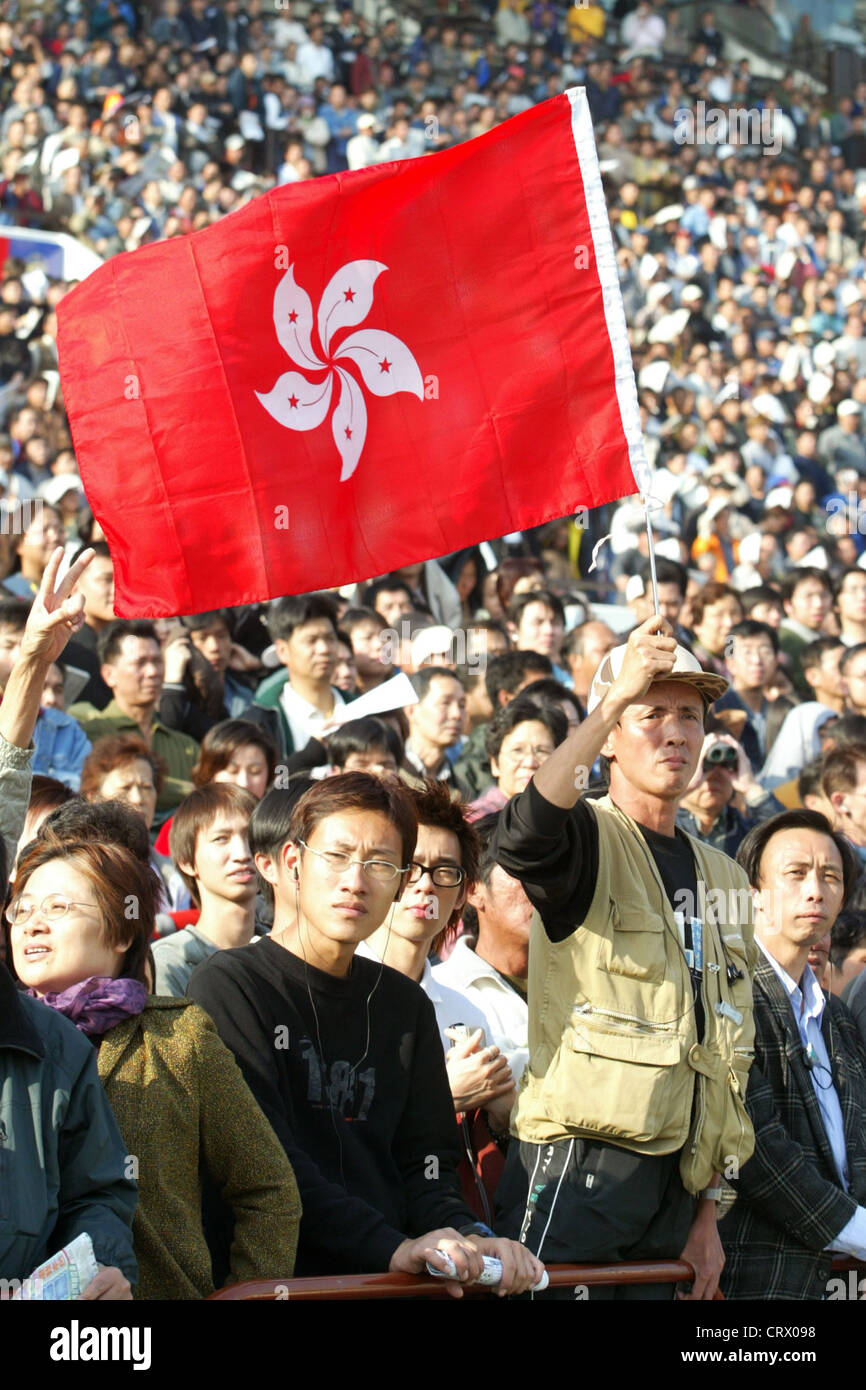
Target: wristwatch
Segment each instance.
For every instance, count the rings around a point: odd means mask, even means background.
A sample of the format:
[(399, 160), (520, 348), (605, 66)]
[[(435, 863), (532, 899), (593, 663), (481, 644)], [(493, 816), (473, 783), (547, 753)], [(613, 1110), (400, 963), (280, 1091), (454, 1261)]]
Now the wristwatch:
[(701, 1198), (711, 1200), (717, 1203), (723, 1200), (724, 1190), (720, 1185), (716, 1187), (708, 1188), (703, 1190), (700, 1195)]
[(460, 1236), (466, 1236), (475, 1235), (483, 1238), (494, 1239), (496, 1238), (494, 1231), (482, 1221), (477, 1221), (468, 1225), (458, 1228)]

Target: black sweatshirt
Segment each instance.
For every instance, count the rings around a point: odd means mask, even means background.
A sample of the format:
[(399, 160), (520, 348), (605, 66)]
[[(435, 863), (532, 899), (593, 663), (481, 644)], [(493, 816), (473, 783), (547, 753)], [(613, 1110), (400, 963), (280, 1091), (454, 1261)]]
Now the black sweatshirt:
[(433, 1006), (419, 986), (392, 969), (356, 956), (348, 978), (336, 978), (311, 966), (267, 937), (251, 946), (217, 952), (193, 971), (187, 993), (208, 1012), (279, 1138), (293, 1166), (304, 1206), (296, 1271), (299, 1275), (386, 1271), (393, 1252), (403, 1240), (443, 1226), (466, 1227), (477, 1220), (462, 1199), (457, 1171), (460, 1155), (457, 1128)]

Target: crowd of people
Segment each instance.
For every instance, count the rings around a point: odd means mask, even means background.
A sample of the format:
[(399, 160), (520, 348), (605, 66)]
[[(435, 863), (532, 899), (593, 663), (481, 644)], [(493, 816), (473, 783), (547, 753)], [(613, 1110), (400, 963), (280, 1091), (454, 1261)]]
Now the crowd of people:
[[(413, 16), (368, 0), (334, 10), (304, 3), (99, 0), (87, 13), (58, 3), (25, 20), (0, 9), (0, 224), (73, 236), (99, 258), (204, 228), (275, 185), (432, 153), (470, 139), (571, 85), (585, 85), (594, 124), (651, 468), (652, 563), (644, 507), (635, 497), (326, 592), (155, 621), (114, 617), (114, 559), (83, 491), (58, 375), (55, 308), (73, 282), (23, 255), (0, 267), (0, 813), (7, 887), (0, 953), (0, 1281), (19, 1280), (78, 1234), (90, 1235), (99, 1269), (84, 1298), (201, 1299), (228, 1282), (435, 1268), (455, 1296), (497, 1256), (503, 1294), (529, 1294), (550, 1262), (683, 1257), (695, 1272), (682, 1297), (826, 1298), (834, 1253), (866, 1260), (866, 85), (838, 100), (796, 68), (799, 38), (775, 21), (792, 70), (781, 80), (755, 76), (707, 9), (690, 29), (675, 6), (507, 1)], [(699, 102), (720, 118), (700, 129)]]

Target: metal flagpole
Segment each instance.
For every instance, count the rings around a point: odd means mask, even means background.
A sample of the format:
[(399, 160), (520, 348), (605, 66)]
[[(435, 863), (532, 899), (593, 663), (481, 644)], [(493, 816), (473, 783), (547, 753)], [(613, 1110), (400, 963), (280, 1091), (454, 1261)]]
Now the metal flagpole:
[(659, 605), (653, 535), (647, 498), (643, 495), (642, 499), (645, 511), (651, 579), (655, 614), (659, 615)]

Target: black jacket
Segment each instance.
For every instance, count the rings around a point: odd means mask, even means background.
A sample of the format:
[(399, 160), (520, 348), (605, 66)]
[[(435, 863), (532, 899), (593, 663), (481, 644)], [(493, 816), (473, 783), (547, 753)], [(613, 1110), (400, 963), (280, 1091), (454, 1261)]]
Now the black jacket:
[(754, 1064), (751, 1068), (746, 1103), (755, 1129), (756, 1151), (734, 1184), (739, 1195), (733, 1209), (718, 1225), (727, 1260), (721, 1283), (725, 1297), (782, 1300), (822, 1299), (834, 1256), (826, 1247), (852, 1217), (858, 1204), (866, 1204), (866, 1060), (852, 1016), (841, 1002), (831, 995), (823, 1014), (822, 1027), (843, 1117), (851, 1192), (846, 1193), (840, 1183), (790, 1000), (774, 969), (762, 954), (756, 969), (754, 987), (756, 1034)]

